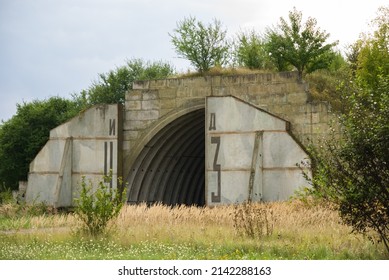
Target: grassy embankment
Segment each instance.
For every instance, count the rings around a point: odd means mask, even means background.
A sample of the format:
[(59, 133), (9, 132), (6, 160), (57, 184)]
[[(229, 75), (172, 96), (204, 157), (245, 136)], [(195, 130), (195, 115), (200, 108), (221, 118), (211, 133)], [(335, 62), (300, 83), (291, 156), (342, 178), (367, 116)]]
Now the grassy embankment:
[[(134, 206), (125, 206), (118, 218), (112, 223), (109, 231), (104, 237), (92, 238), (80, 233), (80, 225), (74, 215), (61, 213), (41, 214), (37, 211), (34, 215), (24, 213), (14, 205), (0, 205), (0, 259), (383, 259), (388, 258), (382, 244), (372, 244), (365, 236), (350, 234), (351, 228), (341, 224), (337, 213), (324, 205), (307, 206), (299, 200), (288, 202), (280, 202), (257, 205), (248, 211), (252, 216), (251, 222), (242, 220), (242, 208), (227, 206), (211, 208), (185, 207), (167, 207), (159, 205), (148, 208), (144, 205)], [(254, 237), (247, 236), (242, 229), (245, 227), (254, 229)]]

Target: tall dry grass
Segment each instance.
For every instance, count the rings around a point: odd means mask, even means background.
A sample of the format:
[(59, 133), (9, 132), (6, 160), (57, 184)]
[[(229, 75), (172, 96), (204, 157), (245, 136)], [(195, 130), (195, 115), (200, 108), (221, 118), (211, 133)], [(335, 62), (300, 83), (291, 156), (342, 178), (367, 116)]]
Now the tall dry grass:
[[(272, 229), (269, 235), (258, 235), (253, 238), (242, 235), (236, 227), (236, 217), (240, 206), (233, 205), (216, 207), (190, 207), (186, 206), (172, 207), (157, 205), (150, 207), (145, 205), (125, 206), (117, 219), (112, 225), (118, 242), (124, 245), (138, 244), (142, 242), (179, 244), (184, 243), (236, 248), (237, 247), (246, 248), (250, 251), (257, 251), (262, 250), (270, 255), (278, 254), (292, 258), (300, 258), (305, 255), (309, 258), (374, 258), (375, 251), (383, 254), (382, 248), (372, 243), (364, 236), (351, 234), (351, 228), (342, 223), (337, 212), (327, 205), (308, 205), (298, 200), (287, 202), (278, 202), (255, 204), (251, 207), (267, 210), (267, 223)], [(263, 216), (258, 218), (263, 220)]]
[[(233, 205), (213, 207), (196, 207), (184, 206), (172, 207), (161, 205), (156, 205), (149, 207), (144, 204), (139, 205), (124, 206), (118, 218), (115, 222), (116, 229), (125, 232), (129, 230), (144, 228), (146, 232), (154, 232), (165, 229), (170, 230), (178, 226), (182, 232), (188, 229), (193, 230), (193, 228), (201, 229), (208, 228), (234, 228), (234, 222), (233, 218), (240, 206)], [(290, 202), (277, 202), (257, 204), (253, 204), (253, 208), (261, 208), (271, 212), (271, 222), (278, 233), (309, 231), (316, 232), (331, 231), (335, 230), (344, 232), (348, 232), (351, 229), (342, 225), (337, 212), (325, 206), (308, 206), (298, 201)]]
[[(104, 238), (120, 247), (125, 256), (132, 258), (147, 258), (151, 256), (157, 258), (177, 258), (175, 251), (182, 251), (178, 258), (187, 258), (195, 254), (200, 258), (255, 258), (318, 259), (349, 258), (364, 259), (387, 258), (384, 248), (379, 244), (373, 244), (364, 236), (351, 234), (351, 228), (342, 224), (337, 212), (327, 205), (322, 204), (310, 205), (297, 200), (286, 202), (279, 202), (252, 204), (248, 215), (260, 215), (249, 220), (262, 224), (266, 210), (266, 226), (272, 229), (266, 233), (249, 236), (242, 233), (241, 228), (243, 224), (239, 222), (241, 205), (235, 205), (212, 207), (196, 207), (182, 206), (172, 207), (161, 205), (148, 206), (144, 204), (138, 205), (127, 205), (123, 207), (118, 217), (110, 223), (108, 233)], [(12, 233), (28, 235), (28, 240), (37, 238), (45, 242), (49, 240), (61, 240), (61, 242), (79, 240), (77, 230), (80, 226), (80, 222), (71, 214), (42, 215), (31, 217), (22, 217), (11, 219), (14, 223), (11, 227)], [(18, 230), (18, 226), (27, 228), (23, 230)]]
[(19, 205), (14, 203), (0, 204), (0, 230), (5, 231), (17, 231), (37, 229), (54, 228), (66, 227), (70, 228), (76, 227), (79, 223), (73, 215), (69, 215), (65, 213), (60, 213), (55, 209), (42, 204), (30, 205), (25, 204)]
[(212, 208), (206, 207), (196, 207), (182, 206), (172, 207), (161, 205), (156, 205), (149, 207), (144, 204), (132, 206), (125, 206), (122, 210), (118, 218), (114, 222), (115, 231), (120, 235), (120, 241), (127, 243), (136, 243), (144, 240), (170, 242), (186, 242), (196, 240), (207, 240), (217, 236), (219, 240), (230, 238), (233, 233), (233, 226), (231, 216), (233, 213), (233, 207), (224, 206)]
[[(202, 238), (216, 234), (222, 236), (236, 235), (236, 228), (234, 228), (234, 219), (240, 206), (231, 205), (214, 207), (200, 207), (182, 206), (172, 207), (159, 204), (150, 207), (145, 204), (138, 205), (127, 205), (123, 207), (118, 217), (110, 225), (119, 235), (131, 237), (135, 242), (147, 238), (170, 239), (178, 240), (196, 237)], [(257, 204), (253, 204), (253, 208), (261, 208), (271, 213), (269, 222), (274, 229), (273, 235), (339, 235), (348, 235), (352, 229), (347, 226), (343, 225), (336, 211), (325, 205), (308, 206), (297, 199), (289, 202), (277, 202)], [(11, 217), (15, 222), (14, 228), (9, 229), (17, 229), (18, 225), (28, 228), (69, 227), (76, 227), (81, 224), (73, 214), (45, 214), (33, 216), (23, 215), (16, 218), (10, 205), (3, 205), (0, 210), (0, 216)]]
[[(150, 207), (143, 205), (125, 206), (122, 210), (118, 218), (112, 225), (123, 243), (136, 243), (144, 240), (167, 241), (174, 242), (193, 241), (221, 243), (232, 242), (244, 238), (238, 234), (234, 219), (240, 206), (198, 207), (190, 207), (186, 206), (172, 207), (157, 205)], [(350, 234), (351, 229), (341, 223), (337, 212), (324, 205), (308, 206), (298, 201), (290, 202), (277, 202), (262, 204), (254, 204), (253, 207), (260, 207), (270, 213), (268, 222), (272, 229), (272, 236), (279, 240), (284, 238), (295, 240), (301, 240), (309, 238), (332, 241), (339, 240), (355, 240)]]

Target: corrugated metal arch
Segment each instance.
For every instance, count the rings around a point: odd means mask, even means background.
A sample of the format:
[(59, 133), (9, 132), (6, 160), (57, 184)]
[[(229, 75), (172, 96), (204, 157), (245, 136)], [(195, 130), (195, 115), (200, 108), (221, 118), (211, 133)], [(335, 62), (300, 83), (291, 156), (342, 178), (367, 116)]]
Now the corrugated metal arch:
[(186, 114), (173, 121), (160, 130), (144, 147), (130, 170), (127, 182), (129, 183), (128, 200), (129, 203), (135, 203), (144, 202), (149, 203), (161, 202), (168, 205), (182, 204), (191, 205), (204, 205), (205, 201), (204, 197), (205, 181), (204, 173), (205, 169), (204, 163), (205, 157), (205, 109), (200, 109)]

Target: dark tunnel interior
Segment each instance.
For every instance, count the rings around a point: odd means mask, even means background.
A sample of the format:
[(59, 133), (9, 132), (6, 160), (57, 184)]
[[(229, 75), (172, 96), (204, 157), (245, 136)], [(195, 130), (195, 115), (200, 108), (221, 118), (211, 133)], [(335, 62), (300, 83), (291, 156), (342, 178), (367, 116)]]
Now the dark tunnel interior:
[(205, 110), (201, 109), (189, 113), (180, 117), (167, 125), (152, 138), (144, 147), (130, 171), (128, 179), (129, 187), (128, 201), (130, 204), (144, 202), (148, 204), (161, 203), (168, 205), (175, 205), (179, 204), (190, 205), (204, 205), (205, 177), (205, 132), (204, 128), (205, 118)]

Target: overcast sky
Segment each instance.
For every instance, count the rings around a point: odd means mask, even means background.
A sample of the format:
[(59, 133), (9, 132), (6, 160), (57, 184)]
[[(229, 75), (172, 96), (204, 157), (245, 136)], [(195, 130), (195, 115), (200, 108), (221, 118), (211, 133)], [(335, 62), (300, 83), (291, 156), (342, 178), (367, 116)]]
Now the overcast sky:
[(176, 26), (177, 21), (191, 15), (204, 22), (208, 22), (215, 18), (219, 19), (232, 37), (237, 31), (254, 28), (261, 33), (267, 27), (277, 24), (280, 17), (287, 17), (288, 13), (294, 6), (303, 13), (304, 18), (310, 16), (317, 19), (318, 27), (329, 32), (331, 41), (339, 40), (340, 49), (355, 41), (361, 32), (367, 31), (369, 22), (375, 17), (378, 7), (388, 5), (386, 0), (335, 0), (317, 1), (305, 0), (136, 0), (0, 0), (0, 120), (8, 120), (16, 111), (16, 104), (55, 96), (70, 97), (70, 93), (75, 93), (88, 88), (99, 73), (104, 73), (124, 64), (126, 60), (133, 58), (142, 58), (146, 60), (161, 60), (171, 62), (178, 71), (186, 71), (190, 64), (184, 60), (177, 58), (171, 44), (169, 35)]

